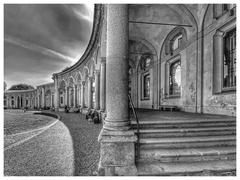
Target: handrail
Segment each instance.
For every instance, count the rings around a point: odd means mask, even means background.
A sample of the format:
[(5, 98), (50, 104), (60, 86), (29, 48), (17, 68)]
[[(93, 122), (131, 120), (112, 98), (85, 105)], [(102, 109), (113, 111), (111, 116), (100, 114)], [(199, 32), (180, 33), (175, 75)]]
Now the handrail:
[(137, 149), (136, 147), (137, 151), (136, 156), (137, 158), (135, 159), (140, 159), (140, 147), (139, 132), (139, 122), (138, 117), (133, 104), (132, 100), (130, 95), (128, 93), (128, 97), (133, 111), (134, 116), (136, 120), (137, 126)]

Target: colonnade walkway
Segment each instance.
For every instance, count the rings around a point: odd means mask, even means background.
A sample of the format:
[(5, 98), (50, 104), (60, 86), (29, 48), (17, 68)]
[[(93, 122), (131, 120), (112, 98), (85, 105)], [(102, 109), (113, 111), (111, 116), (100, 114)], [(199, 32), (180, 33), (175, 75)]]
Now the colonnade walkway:
[[(200, 114), (181, 112), (173, 112), (146, 110), (141, 110), (137, 110), (137, 114), (139, 118), (139, 140), (140, 152), (136, 162), (138, 173), (138, 175), (217, 175), (236, 175), (236, 117), (225, 116), (221, 115)], [(131, 114), (131, 124), (137, 134), (137, 125), (135, 120)]]

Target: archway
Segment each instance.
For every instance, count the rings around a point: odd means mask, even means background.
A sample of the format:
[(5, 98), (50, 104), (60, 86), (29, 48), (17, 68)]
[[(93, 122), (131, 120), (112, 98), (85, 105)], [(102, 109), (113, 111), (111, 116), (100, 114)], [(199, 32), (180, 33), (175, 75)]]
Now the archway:
[(51, 91), (49, 90), (47, 90), (45, 94), (46, 103), (46, 107), (49, 108), (51, 107), (51, 100), (52, 102), (51, 95)]
[(68, 87), (68, 94), (69, 92), (68, 97), (69, 95), (68, 100), (69, 102), (68, 103), (70, 107), (74, 107), (74, 89), (75, 87), (74, 82), (72, 77), (69, 78)]
[(60, 83), (59, 90), (59, 107), (64, 107), (66, 104), (67, 106), (65, 98), (66, 94), (66, 84), (64, 80), (63, 79)]

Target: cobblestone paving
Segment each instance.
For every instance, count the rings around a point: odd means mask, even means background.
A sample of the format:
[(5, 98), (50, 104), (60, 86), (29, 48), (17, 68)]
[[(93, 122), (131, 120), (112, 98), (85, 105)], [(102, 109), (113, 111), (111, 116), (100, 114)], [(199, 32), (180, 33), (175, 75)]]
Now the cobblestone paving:
[(15, 147), (4, 151), (4, 175), (7, 176), (75, 176), (91, 176), (96, 175), (99, 159), (99, 151), (100, 147), (97, 139), (103, 124), (95, 124), (85, 120), (85, 116), (78, 113), (67, 113), (60, 112), (58, 113), (62, 118), (60, 121), (44, 132), (25, 142)]
[(61, 121), (66, 125), (70, 132), (73, 141), (74, 151), (74, 161), (75, 171), (74, 175), (79, 176), (86, 176), (95, 175), (98, 166), (100, 146), (97, 139), (99, 134), (102, 127), (102, 124), (95, 124), (86, 120), (85, 119), (85, 115), (84, 115), (77, 113), (69, 113), (59, 112), (58, 114), (62, 117)]
[(37, 128), (43, 127), (47, 125), (52, 123), (55, 119), (51, 117), (38, 115), (32, 114), (36, 111), (28, 111), (24, 113), (23, 111), (15, 110), (10, 110), (12, 111), (5, 110), (4, 113), (4, 135), (9, 135), (17, 133), (25, 132), (26, 131), (33, 130)]

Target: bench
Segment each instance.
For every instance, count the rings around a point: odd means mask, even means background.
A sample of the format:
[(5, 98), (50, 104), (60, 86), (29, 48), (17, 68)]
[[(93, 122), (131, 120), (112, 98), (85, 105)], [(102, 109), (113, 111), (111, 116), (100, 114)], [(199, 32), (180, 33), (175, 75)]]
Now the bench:
[(160, 105), (159, 108), (160, 111), (168, 111), (168, 110), (172, 112), (178, 110), (177, 106), (169, 105)]

